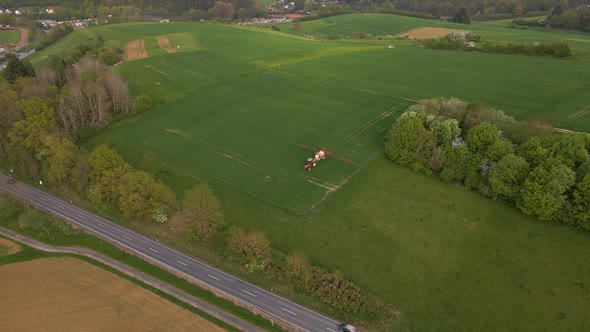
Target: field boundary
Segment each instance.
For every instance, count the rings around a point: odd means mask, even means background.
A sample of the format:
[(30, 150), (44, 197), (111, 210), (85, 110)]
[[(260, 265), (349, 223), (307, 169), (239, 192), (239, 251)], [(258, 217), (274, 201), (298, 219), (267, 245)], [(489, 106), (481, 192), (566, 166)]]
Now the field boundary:
[(52, 253), (61, 253), (72, 254), (86, 257), (106, 265), (128, 276), (167, 294), (205, 313), (241, 330), (248, 331), (265, 331), (260, 328), (249, 323), (193, 296), (183, 291), (138, 270), (108, 257), (86, 248), (54, 246), (39, 242), (30, 238), (19, 234), (3, 227), (0, 227), (0, 234), (12, 240), (39, 250)]

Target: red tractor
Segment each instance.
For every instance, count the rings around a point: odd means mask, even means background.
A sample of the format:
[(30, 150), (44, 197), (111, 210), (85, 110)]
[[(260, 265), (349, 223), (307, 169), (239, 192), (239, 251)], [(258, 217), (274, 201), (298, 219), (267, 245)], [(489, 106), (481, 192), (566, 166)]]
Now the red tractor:
[(323, 149), (321, 149), (315, 153), (314, 157), (310, 158), (308, 158), (306, 164), (304, 165), (304, 169), (310, 171), (311, 171), (311, 168), (315, 167), (319, 161), (325, 159), (327, 154), (326, 150), (322, 148)]

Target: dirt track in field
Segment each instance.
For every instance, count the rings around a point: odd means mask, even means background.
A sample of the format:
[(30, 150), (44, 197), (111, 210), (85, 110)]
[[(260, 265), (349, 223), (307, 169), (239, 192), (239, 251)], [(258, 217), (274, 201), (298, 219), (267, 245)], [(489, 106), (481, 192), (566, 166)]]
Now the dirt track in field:
[(157, 35), (157, 40), (160, 47), (160, 48), (164, 49), (169, 53), (176, 53), (177, 51), (176, 49), (172, 47), (167, 37), (163, 35), (159, 35), (158, 37)]
[(17, 244), (7, 239), (0, 238), (0, 256), (7, 256), (15, 253), (21, 250), (21, 247)]
[(397, 34), (396, 36), (401, 37), (408, 36), (414, 39), (421, 39), (438, 38), (443, 37), (453, 32), (460, 32), (465, 30), (450, 29), (446, 28), (424, 27), (420, 27), (422, 28), (417, 28)]
[(148, 55), (145, 48), (145, 44), (143, 39), (139, 39), (127, 43), (125, 46), (125, 61), (131, 61), (146, 58), (148, 57)]
[(225, 331), (208, 321), (132, 283), (98, 267), (77, 259), (68, 257), (48, 258), (0, 266), (0, 293), (3, 299), (0, 303), (0, 331), (6, 331), (150, 331)]

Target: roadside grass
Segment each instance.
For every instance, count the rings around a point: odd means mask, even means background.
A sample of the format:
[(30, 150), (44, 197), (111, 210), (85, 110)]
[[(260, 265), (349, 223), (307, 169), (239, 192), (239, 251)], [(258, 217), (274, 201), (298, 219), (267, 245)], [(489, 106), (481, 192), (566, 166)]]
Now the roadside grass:
[(19, 30), (0, 30), (0, 45), (3, 44), (11, 44), (20, 42), (21, 36), (21, 31)]
[[(0, 218), (0, 225), (4, 227), (44, 243), (59, 246), (78, 246), (87, 248), (112, 258), (167, 283), (239, 317), (269, 331), (282, 331), (282, 329), (272, 325), (269, 321), (248, 311), (247, 309), (239, 307), (227, 300), (222, 299), (182, 278), (176, 276), (133, 255), (129, 254), (106, 242), (71, 226), (64, 222), (48, 215), (43, 212), (34, 212), (38, 218), (33, 225), (24, 226), (19, 225), (18, 218), (21, 214), (26, 213), (24, 207), (21, 206), (13, 210), (17, 213)], [(231, 330), (235, 330), (224, 323), (202, 312), (155, 289), (91, 259), (74, 255), (67, 255), (82, 259), (104, 268), (139, 285), (153, 291), (162, 296), (180, 305), (209, 319), (213, 322)], [(0, 262), (13, 262), (19, 260), (28, 260), (41, 257), (45, 257), (49, 254), (21, 245), (27, 250), (23, 250), (13, 255), (0, 257)], [(0, 194), (0, 204), (3, 208), (9, 205), (14, 206), (14, 200), (4, 194)]]

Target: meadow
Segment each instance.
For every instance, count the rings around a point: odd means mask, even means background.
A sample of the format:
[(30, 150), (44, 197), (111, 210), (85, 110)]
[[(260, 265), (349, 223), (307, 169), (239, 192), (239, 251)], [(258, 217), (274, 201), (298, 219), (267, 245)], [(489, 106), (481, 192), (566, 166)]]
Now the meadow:
[[(400, 311), (404, 327), (411, 330), (588, 330), (588, 288), (590, 277), (588, 235), (565, 227), (541, 223), (503, 205), (462, 189), (390, 164), (379, 154), (385, 130), (414, 99), (450, 96), (484, 103), (521, 119), (543, 118), (569, 130), (590, 130), (586, 84), (590, 73), (583, 47), (588, 35), (536, 30), (516, 30), (486, 22), (470, 24), (469, 30), (489, 32), (488, 39), (518, 41), (580, 39), (570, 60), (444, 51), (422, 49), (406, 41), (353, 40), (317, 41), (301, 38), (308, 33), (352, 35), (360, 30), (374, 35), (399, 33), (420, 26), (458, 27), (453, 24), (388, 15), (363, 14), (339, 16), (302, 23), (302, 29), (294, 32), (285, 24), (278, 33), (269, 29), (207, 24), (130, 24), (92, 28), (74, 32), (51, 47), (30, 57), (37, 67), (48, 66), (50, 54), (56, 54), (89, 37), (101, 34), (113, 48), (140, 38), (144, 40), (149, 58), (120, 64), (115, 67), (129, 81), (133, 93), (149, 95), (159, 104), (152, 110), (113, 125), (87, 143), (88, 148), (104, 143), (114, 146), (133, 166), (153, 172), (180, 194), (197, 181), (207, 180), (221, 198), (227, 224), (265, 231), (275, 247), (287, 253), (302, 252), (315, 264), (342, 272), (344, 276), (381, 297)], [(310, 173), (302, 171), (303, 161), (312, 153), (301, 145), (325, 148), (353, 163), (329, 157)], [(169, 54), (158, 46), (157, 35), (165, 35), (180, 52)], [(388, 43), (395, 43), (396, 49), (385, 49)]]
[(20, 42), (21, 34), (20, 30), (15, 30), (17, 29), (11, 30), (13, 29), (9, 30), (0, 30), (0, 45), (5, 44), (11, 44)]

